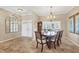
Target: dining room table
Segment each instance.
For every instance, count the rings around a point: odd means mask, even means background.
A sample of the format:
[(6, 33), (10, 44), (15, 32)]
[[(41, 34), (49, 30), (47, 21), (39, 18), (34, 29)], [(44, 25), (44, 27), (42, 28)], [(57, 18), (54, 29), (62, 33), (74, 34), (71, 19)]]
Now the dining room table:
[(54, 31), (49, 31), (47, 32), (42, 32), (42, 34), (46, 39), (47, 45), (50, 50), (51, 48), (52, 42), (51, 41), (52, 39), (56, 39), (54, 38), (57, 33)]

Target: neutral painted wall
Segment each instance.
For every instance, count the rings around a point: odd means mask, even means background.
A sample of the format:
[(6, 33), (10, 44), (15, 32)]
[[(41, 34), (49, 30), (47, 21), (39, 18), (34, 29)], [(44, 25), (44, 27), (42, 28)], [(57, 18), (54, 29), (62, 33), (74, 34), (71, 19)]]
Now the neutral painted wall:
[[(12, 13), (7, 11), (3, 9), (0, 9), (0, 41), (4, 41), (10, 39), (12, 39), (20, 36), (20, 32), (14, 33), (6, 33), (5, 30), (5, 20), (7, 16), (8, 15), (12, 15)], [(19, 15), (18, 18), (19, 20)]]

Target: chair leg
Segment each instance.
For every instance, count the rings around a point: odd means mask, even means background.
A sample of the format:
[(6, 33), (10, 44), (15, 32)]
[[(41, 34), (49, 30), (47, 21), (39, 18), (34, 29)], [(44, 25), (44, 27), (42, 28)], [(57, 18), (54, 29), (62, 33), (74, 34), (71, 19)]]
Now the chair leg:
[(36, 47), (37, 49), (38, 47), (38, 41)]
[(48, 49), (49, 47), (48, 46), (48, 42), (46, 42)]
[(54, 47), (56, 50), (56, 46), (54, 41)]
[(60, 43), (63, 43), (61, 41), (60, 39)]
[(43, 52), (43, 43), (42, 45), (41, 52)]
[(57, 45), (60, 46), (59, 41), (58, 39), (57, 41)]

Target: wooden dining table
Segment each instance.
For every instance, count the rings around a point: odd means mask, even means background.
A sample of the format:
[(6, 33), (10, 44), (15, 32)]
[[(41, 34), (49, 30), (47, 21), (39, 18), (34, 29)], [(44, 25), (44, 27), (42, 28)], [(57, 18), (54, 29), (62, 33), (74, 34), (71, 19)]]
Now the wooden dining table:
[(50, 32), (50, 31), (46, 32), (43, 32), (42, 34), (46, 39), (48, 48), (51, 49), (51, 44), (52, 42), (51, 41), (57, 33), (53, 31)]

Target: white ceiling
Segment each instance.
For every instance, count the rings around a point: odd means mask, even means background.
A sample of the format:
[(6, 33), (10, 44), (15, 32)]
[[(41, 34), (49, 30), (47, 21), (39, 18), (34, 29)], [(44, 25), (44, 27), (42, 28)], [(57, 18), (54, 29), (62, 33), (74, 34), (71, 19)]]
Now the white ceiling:
[[(36, 15), (43, 16), (48, 15), (50, 12), (50, 6), (3, 6), (5, 7), (1, 6), (3, 7), (0, 6), (0, 8), (1, 8), (5, 9), (14, 13), (25, 15), (38, 14)], [(69, 12), (73, 7), (74, 6), (53, 6), (52, 8), (52, 12), (54, 12), (56, 14), (65, 14)], [(17, 9), (19, 8), (24, 10), (20, 12), (17, 10)]]

